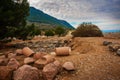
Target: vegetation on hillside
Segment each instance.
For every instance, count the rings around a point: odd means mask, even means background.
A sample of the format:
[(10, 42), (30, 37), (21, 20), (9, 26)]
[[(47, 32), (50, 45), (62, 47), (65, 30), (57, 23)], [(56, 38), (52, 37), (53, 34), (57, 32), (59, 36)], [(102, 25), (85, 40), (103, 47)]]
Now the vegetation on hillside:
[(62, 36), (67, 34), (67, 30), (69, 30), (62, 27), (55, 27), (57, 28), (46, 30), (45, 31), (45, 35), (48, 36), (54, 36), (55, 35)]
[(80, 25), (79, 25), (77, 29), (73, 32), (72, 33), (73, 36), (76, 37), (102, 37), (103, 36), (102, 31), (98, 28), (99, 27), (91, 23), (86, 23), (84, 22)]

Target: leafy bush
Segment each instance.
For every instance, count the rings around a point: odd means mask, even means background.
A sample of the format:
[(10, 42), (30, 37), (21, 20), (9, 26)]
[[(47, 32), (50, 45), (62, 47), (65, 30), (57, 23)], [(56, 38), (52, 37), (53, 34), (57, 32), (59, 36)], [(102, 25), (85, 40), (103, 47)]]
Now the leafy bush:
[(32, 37), (36, 35), (40, 35), (41, 32), (40, 29), (33, 24), (32, 24), (29, 26), (23, 27), (17, 31), (21, 33), (16, 36), (19, 37), (22, 39), (28, 39), (26, 38), (31, 36)]
[(36, 35), (40, 35), (41, 32), (40, 29), (33, 24), (32, 25), (23, 27), (7, 27), (7, 31), (8, 30), (6, 34), (5, 33), (5, 37), (14, 37), (19, 38), (24, 40), (28, 38), (26, 37), (30, 37), (31, 36), (32, 37)]
[(45, 31), (45, 35), (48, 36), (52, 36), (56, 35), (61, 36), (65, 35), (67, 33), (67, 29), (64, 28), (60, 26), (61, 27), (57, 27), (53, 29), (45, 30), (43, 31)]
[(103, 36), (102, 31), (97, 27), (99, 26), (94, 25), (91, 23), (84, 23), (82, 24), (73, 32), (72, 33), (73, 36), (76, 37), (102, 37)]
[(46, 36), (54, 36), (55, 34), (53, 30), (47, 30), (45, 33)]
[(63, 27), (56, 27), (58, 28), (54, 28), (56, 29), (54, 30), (56, 35), (62, 36), (63, 35), (67, 32), (66, 31)]

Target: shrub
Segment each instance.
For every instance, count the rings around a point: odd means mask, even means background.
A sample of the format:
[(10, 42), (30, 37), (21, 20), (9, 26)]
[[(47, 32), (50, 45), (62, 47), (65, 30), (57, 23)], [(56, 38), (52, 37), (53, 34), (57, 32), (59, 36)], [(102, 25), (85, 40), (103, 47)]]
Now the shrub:
[(22, 27), (21, 30), (20, 28), (18, 32), (20, 32), (20, 34), (18, 34), (18, 38), (19, 36), (20, 38), (25, 40), (26, 39), (28, 38), (26, 37), (32, 37), (36, 35), (40, 35), (41, 32), (40, 29), (33, 24), (29, 25), (31, 26)]
[(66, 32), (66, 30), (62, 27), (59, 27), (55, 28), (55, 34), (60, 36), (65, 34)]
[(55, 34), (53, 30), (47, 30), (46, 32), (45, 30), (45, 35), (48, 36), (54, 36)]
[(5, 37), (14, 37), (19, 38), (24, 40), (28, 38), (26, 37), (32, 37), (36, 35), (40, 35), (41, 32), (40, 29), (33, 24), (32, 25), (23, 27), (9, 27), (11, 26), (7, 27), (8, 32), (7, 30), (7, 34), (6, 32)]
[(73, 36), (76, 37), (102, 37), (103, 36), (102, 31), (98, 28), (99, 27), (90, 23), (84, 23), (82, 24), (73, 32), (72, 33)]

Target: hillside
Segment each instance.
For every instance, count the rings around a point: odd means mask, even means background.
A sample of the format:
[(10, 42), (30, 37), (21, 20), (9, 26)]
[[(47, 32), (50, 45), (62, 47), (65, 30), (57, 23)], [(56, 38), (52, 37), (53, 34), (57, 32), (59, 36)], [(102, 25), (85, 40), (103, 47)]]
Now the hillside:
[(71, 29), (74, 29), (74, 27), (67, 22), (63, 20), (60, 20), (49, 15), (44, 13), (44, 12), (41, 11), (33, 7), (30, 7), (30, 14), (27, 18), (28, 21), (31, 22), (36, 22), (40, 24), (43, 23), (41, 24), (45, 23), (43, 24), (49, 24), (53, 26), (60, 26)]

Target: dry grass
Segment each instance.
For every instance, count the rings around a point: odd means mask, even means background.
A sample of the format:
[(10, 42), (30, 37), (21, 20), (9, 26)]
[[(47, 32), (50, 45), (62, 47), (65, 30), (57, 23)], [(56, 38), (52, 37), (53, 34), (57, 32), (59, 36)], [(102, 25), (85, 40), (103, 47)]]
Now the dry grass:
[(106, 33), (104, 34), (104, 38), (113, 39), (120, 39), (120, 32), (115, 32), (117, 33)]

